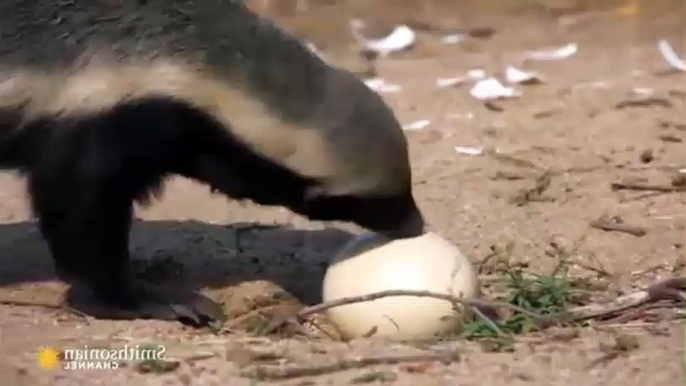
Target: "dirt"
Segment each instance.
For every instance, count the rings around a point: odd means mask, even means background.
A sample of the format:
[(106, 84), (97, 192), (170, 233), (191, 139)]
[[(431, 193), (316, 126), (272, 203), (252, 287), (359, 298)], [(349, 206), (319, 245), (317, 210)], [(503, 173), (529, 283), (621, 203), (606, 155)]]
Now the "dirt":
[[(681, 192), (613, 191), (610, 184), (619, 181), (669, 186), (679, 169), (686, 168), (686, 85), (683, 74), (669, 69), (657, 50), (656, 39), (665, 38), (684, 56), (684, 2), (671, 1), (638, 2), (637, 14), (604, 0), (590, 10), (580, 1), (527, 2), (538, 6), (529, 9), (498, 1), (452, 5), (439, 1), (381, 1), (369, 12), (369, 1), (295, 13), (294, 0), (259, 9), (302, 37), (320, 46), (331, 61), (351, 69), (369, 65), (356, 54), (347, 24), (348, 16), (363, 16), (380, 31), (399, 21), (428, 26), (412, 50), (374, 61), (375, 72), (388, 81), (402, 86), (402, 92), (383, 94), (404, 124), (427, 118), (432, 123), (423, 130), (408, 131), (417, 198), (431, 228), (459, 246), (476, 264), (489, 254), (491, 247), (512, 244), (511, 259), (535, 273), (549, 272), (557, 262), (551, 244), (568, 249), (573, 275), (606, 284), (600, 296), (613, 297), (664, 278), (684, 274), (684, 237), (686, 198)], [(219, 333), (188, 328), (173, 322), (94, 320), (56, 307), (0, 305), (0, 371), (4, 385), (143, 385), (250, 385), (271, 383), (252, 379), (244, 373), (258, 363), (276, 366), (314, 366), (346, 359), (457, 350), (461, 359), (450, 363), (431, 361), (377, 365), (273, 382), (294, 385), (384, 384), (403, 385), (675, 385), (684, 383), (684, 323), (679, 321), (653, 323), (637, 322), (580, 328), (571, 333), (550, 331), (519, 337), (512, 352), (489, 352), (478, 344), (457, 340), (418, 344), (394, 344), (371, 338), (343, 343), (323, 336), (309, 337), (296, 333), (265, 337), (237, 322)], [(186, 179), (169, 180), (164, 197), (149, 208), (138, 208), (132, 239), (133, 257), (147, 275), (161, 281), (177, 281), (203, 290), (224, 305), (232, 319), (259, 308), (278, 305), (282, 312), (319, 301), (319, 288), (328, 258), (358, 230), (348, 225), (312, 223), (285, 210), (229, 201)], [(24, 181), (9, 173), (0, 174), (0, 300), (58, 304), (66, 286), (55, 280), (52, 263), (27, 205)], [(36, 362), (41, 347), (67, 348), (132, 346), (148, 341), (165, 344), (168, 357), (179, 359), (179, 366), (161, 374), (146, 373), (130, 365), (116, 370), (87, 370), (43, 369)], [(542, 74), (544, 84), (519, 86), (523, 96), (486, 106), (469, 95), (469, 85), (437, 89), (436, 78), (466, 75), (467, 70), (480, 67), (490, 73), (500, 73), (508, 64)], [(494, 27), (495, 34), (450, 46), (441, 44), (439, 28), (471, 28)], [(568, 59), (548, 62), (524, 61), (524, 52), (576, 42), (580, 50)], [(593, 228), (589, 223), (603, 216), (620, 218), (624, 225), (643, 228), (645, 236)], [(644, 97), (631, 94), (637, 88), (653, 89), (652, 103), (626, 103)], [(485, 147), (482, 155), (459, 154), (455, 146)], [(549, 182), (536, 194), (529, 194), (545, 172)]]

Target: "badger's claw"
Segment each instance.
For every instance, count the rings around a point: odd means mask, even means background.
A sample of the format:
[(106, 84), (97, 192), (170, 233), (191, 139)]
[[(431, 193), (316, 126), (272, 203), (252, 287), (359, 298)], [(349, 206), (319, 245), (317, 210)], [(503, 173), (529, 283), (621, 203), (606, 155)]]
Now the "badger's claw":
[(68, 305), (78, 311), (99, 319), (142, 319), (175, 320), (194, 327), (205, 327), (217, 323), (222, 323), (226, 320), (226, 316), (221, 306), (205, 296), (195, 292), (189, 291), (173, 290), (159, 286), (136, 282), (116, 291), (109, 290), (105, 292), (99, 291), (89, 291), (88, 295), (82, 297), (81, 288), (73, 287), (67, 298)]

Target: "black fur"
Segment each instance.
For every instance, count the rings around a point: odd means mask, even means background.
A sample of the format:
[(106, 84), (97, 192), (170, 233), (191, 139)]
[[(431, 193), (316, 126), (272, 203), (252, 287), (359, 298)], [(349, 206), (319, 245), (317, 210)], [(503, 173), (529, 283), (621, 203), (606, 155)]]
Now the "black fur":
[[(221, 312), (203, 300), (174, 297), (149, 288), (144, 290), (130, 280), (128, 238), (134, 201), (146, 202), (166, 176), (177, 174), (198, 180), (234, 199), (248, 199), (263, 205), (281, 205), (312, 219), (349, 221), (394, 237), (414, 236), (423, 232), (423, 221), (412, 195), (407, 145), (395, 118), (378, 96), (347, 72), (327, 66), (293, 38), (248, 11), (240, 2), (228, 0), (90, 0), (32, 1), (13, 0), (0, 2), (0, 147), (0, 167), (19, 170), (27, 175), (33, 207), (61, 277), (73, 283), (85, 282), (106, 305), (129, 316), (175, 318), (183, 315), (201, 323), (203, 317), (216, 318)], [(79, 61), (91, 50), (102, 49), (113, 55), (109, 67), (132, 60), (140, 66), (159, 57), (184, 58), (224, 76), (227, 83), (244, 78), (251, 96), (263, 103), (272, 116), (293, 127), (315, 127), (341, 169), (327, 178), (305, 175), (258, 151), (241, 137), (241, 127), (227, 127), (210, 114), (173, 95), (144, 95), (112, 105), (103, 110), (83, 111), (69, 105), (61, 111), (35, 109), (39, 95), (9, 98), (2, 92), (22, 70), (59, 77), (66, 70), (79, 72)]]

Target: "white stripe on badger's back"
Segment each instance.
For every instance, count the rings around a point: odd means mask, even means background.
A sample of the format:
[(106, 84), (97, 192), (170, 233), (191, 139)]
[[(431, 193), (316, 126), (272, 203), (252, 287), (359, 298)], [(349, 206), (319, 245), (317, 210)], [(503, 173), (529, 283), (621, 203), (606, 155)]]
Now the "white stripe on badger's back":
[(85, 116), (105, 112), (114, 105), (138, 99), (157, 96), (170, 97), (183, 101), (209, 114), (255, 151), (303, 175), (316, 178), (336, 175), (337, 169), (332, 152), (316, 129), (282, 121), (249, 91), (249, 87), (239, 75), (217, 76), (202, 68), (168, 58), (139, 63), (131, 62), (114, 62), (92, 57), (75, 68), (59, 72), (44, 73), (21, 70), (0, 73), (0, 107), (23, 106), (25, 122), (44, 116), (64, 117)]

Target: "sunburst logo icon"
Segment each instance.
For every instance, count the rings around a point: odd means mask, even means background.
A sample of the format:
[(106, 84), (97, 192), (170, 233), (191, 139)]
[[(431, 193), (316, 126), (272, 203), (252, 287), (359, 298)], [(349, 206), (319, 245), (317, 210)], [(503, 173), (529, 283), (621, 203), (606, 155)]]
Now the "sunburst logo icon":
[(54, 369), (60, 361), (60, 356), (59, 351), (53, 348), (49, 347), (42, 347), (39, 351), (37, 357), (38, 363), (41, 368), (48, 369)]

